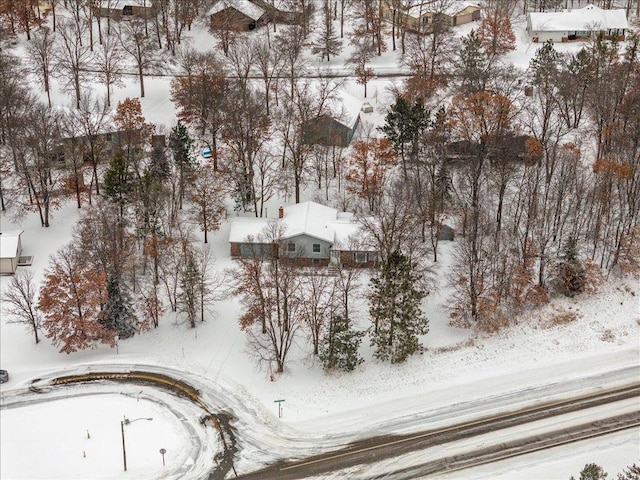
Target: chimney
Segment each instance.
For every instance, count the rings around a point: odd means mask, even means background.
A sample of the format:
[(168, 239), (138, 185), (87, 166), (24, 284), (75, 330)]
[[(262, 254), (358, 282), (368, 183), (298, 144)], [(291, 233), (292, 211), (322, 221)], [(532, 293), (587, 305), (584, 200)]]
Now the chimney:
[(282, 219), (284, 216), (284, 209), (282, 205), (280, 205), (278, 211), (278, 218)]

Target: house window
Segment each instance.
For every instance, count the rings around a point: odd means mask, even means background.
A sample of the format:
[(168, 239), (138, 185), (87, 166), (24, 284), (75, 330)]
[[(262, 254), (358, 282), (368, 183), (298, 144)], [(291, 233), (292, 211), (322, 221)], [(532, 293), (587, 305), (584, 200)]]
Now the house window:
[(294, 253), (296, 250), (296, 244), (292, 242), (287, 244), (287, 251), (290, 253)]
[(368, 257), (367, 252), (354, 252), (353, 255), (353, 259), (354, 263), (366, 263), (368, 259)]
[(242, 258), (262, 258), (270, 256), (272, 247), (271, 244), (253, 244), (248, 243), (240, 245), (240, 254)]
[(314, 242), (313, 247), (313, 253), (320, 253), (321, 251), (321, 245), (319, 244), (315, 244)]

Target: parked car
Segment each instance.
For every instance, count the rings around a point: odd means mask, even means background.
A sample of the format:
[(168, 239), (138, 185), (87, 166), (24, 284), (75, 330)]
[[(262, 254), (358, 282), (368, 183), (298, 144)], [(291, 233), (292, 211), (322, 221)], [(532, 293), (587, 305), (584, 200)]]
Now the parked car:
[(4, 383), (8, 381), (9, 379), (9, 375), (7, 370), (1, 369), (0, 370), (0, 383)]
[(203, 147), (201, 151), (201, 153), (202, 157), (207, 159), (212, 157), (212, 153), (210, 148), (208, 147)]

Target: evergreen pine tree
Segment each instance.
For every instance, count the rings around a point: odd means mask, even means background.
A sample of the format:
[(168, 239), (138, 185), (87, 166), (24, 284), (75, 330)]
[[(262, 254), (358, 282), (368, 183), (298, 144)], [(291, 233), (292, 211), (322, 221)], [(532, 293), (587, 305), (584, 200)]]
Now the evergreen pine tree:
[(173, 154), (173, 158), (179, 179), (179, 208), (182, 209), (182, 202), (184, 197), (186, 181), (190, 173), (193, 166), (193, 162), (191, 156), (191, 152), (193, 145), (193, 141), (189, 135), (187, 128), (182, 122), (178, 121), (175, 127), (173, 127), (169, 136), (169, 145)]
[(348, 320), (340, 315), (331, 319), (329, 326), (329, 330), (320, 347), (319, 358), (325, 370), (336, 369), (344, 371), (352, 371), (358, 365), (364, 361), (359, 354), (358, 350), (365, 332), (356, 331), (351, 328)]
[(531, 71), (533, 84), (540, 87), (547, 88), (551, 86), (556, 81), (560, 58), (559, 53), (554, 49), (554, 45), (551, 40), (547, 40), (537, 52), (530, 62), (529, 67)]
[(460, 86), (459, 88), (461, 93), (467, 95), (471, 95), (485, 90), (490, 78), (490, 62), (475, 31), (473, 29), (469, 34), (461, 39), (462, 43), (456, 75), (458, 77)]
[(403, 96), (398, 96), (395, 103), (391, 108), (385, 118), (385, 123), (382, 130), (393, 145), (395, 150), (399, 153), (402, 161), (405, 175), (407, 174), (407, 161), (416, 162), (419, 150), (420, 142), (428, 128), (432, 126), (430, 111), (425, 108), (422, 98), (417, 98), (412, 105)]
[(121, 215), (126, 204), (130, 202), (130, 198), (134, 190), (134, 186), (131, 173), (126, 163), (122, 153), (118, 152), (113, 156), (105, 173), (104, 178), (104, 184), (103, 189), (104, 193), (112, 202), (120, 207)]
[(131, 298), (121, 287), (119, 278), (115, 275), (111, 275), (108, 279), (107, 284), (107, 300), (104, 306), (100, 322), (108, 329), (116, 331), (120, 339), (124, 339), (132, 337), (136, 333), (137, 319), (133, 311)]
[[(601, 466), (594, 463), (586, 464), (580, 474), (579, 480), (605, 480), (608, 475)], [(576, 480), (572, 475), (569, 480)]]
[(394, 251), (383, 265), (379, 276), (372, 279), (373, 288), (369, 296), (370, 310), (370, 315), (376, 326), (371, 339), (372, 345), (376, 347), (375, 356), (383, 361), (389, 359), (393, 364), (403, 362), (411, 355), (419, 351), (421, 347), (418, 336), (428, 333), (428, 320), (421, 311), (420, 304), (426, 294), (417, 288), (422, 276), (416, 272), (415, 266), (402, 252)]
[(338, 56), (342, 50), (342, 41), (337, 34), (334, 24), (332, 12), (328, 0), (325, 0), (323, 9), (324, 21), (324, 29), (323, 29), (319, 39), (320, 47), (320, 51), (323, 60), (326, 56), (327, 61), (330, 61), (331, 56)]
[(168, 178), (171, 172), (169, 163), (163, 146), (159, 144), (155, 144), (152, 149), (148, 171), (152, 177), (157, 179), (162, 182)]
[(576, 294), (584, 291), (586, 284), (586, 270), (578, 255), (577, 246), (577, 241), (575, 237), (570, 237), (567, 241), (565, 248), (557, 267), (557, 289), (561, 292), (568, 296), (572, 296)]
[(634, 464), (624, 469), (623, 472), (617, 475), (617, 480), (640, 480), (640, 467)]
[(453, 188), (453, 183), (451, 174), (449, 171), (448, 166), (446, 161), (442, 161), (437, 168), (434, 189), (435, 189), (438, 200), (443, 203), (451, 199)]
[(200, 294), (200, 267), (193, 253), (188, 252), (185, 266), (181, 273), (180, 283), (181, 293), (180, 311), (187, 315), (187, 319), (191, 328), (195, 328), (198, 314), (198, 301)]

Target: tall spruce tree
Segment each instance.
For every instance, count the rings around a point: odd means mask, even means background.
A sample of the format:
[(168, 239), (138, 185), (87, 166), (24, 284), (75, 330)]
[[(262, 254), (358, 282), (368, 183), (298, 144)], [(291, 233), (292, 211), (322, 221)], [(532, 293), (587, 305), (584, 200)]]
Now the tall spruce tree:
[(337, 34), (334, 23), (332, 9), (329, 0), (325, 0), (323, 7), (324, 26), (319, 38), (319, 48), (322, 55), (322, 59), (326, 58), (330, 62), (331, 56), (338, 56), (342, 50), (342, 41)]
[(120, 208), (120, 216), (123, 217), (124, 207), (131, 202), (131, 196), (134, 191), (133, 177), (121, 151), (113, 156), (105, 173), (104, 178), (104, 185), (103, 190), (105, 195), (115, 204)]
[(422, 98), (417, 98), (412, 105), (403, 96), (398, 96), (394, 105), (392, 105), (390, 110), (385, 118), (385, 123), (382, 130), (401, 157), (405, 179), (407, 176), (407, 163), (415, 163), (419, 154), (420, 144), (421, 140), (428, 129), (432, 126), (431, 115), (424, 105)]
[(178, 121), (175, 127), (172, 128), (169, 138), (169, 145), (172, 152), (175, 165), (179, 178), (179, 208), (182, 209), (182, 204), (185, 193), (185, 185), (193, 166), (193, 161), (191, 157), (191, 150), (193, 146), (193, 141), (189, 135), (187, 128), (182, 122)]
[(379, 276), (372, 279), (372, 290), (369, 296), (370, 314), (375, 326), (371, 339), (372, 345), (376, 347), (375, 356), (382, 360), (389, 360), (393, 363), (403, 362), (411, 355), (419, 351), (421, 347), (418, 337), (428, 332), (428, 320), (421, 311), (420, 305), (426, 293), (419, 289), (421, 275), (417, 272), (415, 264), (402, 253), (396, 250), (389, 257), (383, 265)]
[(622, 472), (617, 474), (617, 480), (640, 480), (640, 466), (637, 466), (635, 463), (630, 466), (626, 467)]
[(103, 308), (100, 323), (109, 329), (117, 332), (120, 339), (124, 339), (132, 337), (136, 333), (138, 321), (132, 307), (132, 300), (125, 290), (121, 286), (121, 279), (116, 275), (110, 275), (107, 282), (107, 300)]
[(490, 80), (492, 67), (491, 63), (485, 52), (481, 42), (474, 29), (469, 34), (461, 39), (462, 43), (462, 47), (459, 53), (459, 57), (455, 74), (459, 87), (459, 92), (464, 95), (471, 95), (486, 90), (488, 84)]
[(579, 257), (577, 247), (577, 240), (574, 236), (568, 238), (567, 242), (557, 267), (557, 287), (559, 291), (567, 296), (572, 296), (584, 291), (586, 284), (586, 269)]
[[(583, 469), (580, 473), (579, 480), (604, 480), (609, 476), (602, 467), (594, 463), (590, 463), (585, 465)], [(572, 475), (569, 479), (576, 480)]]
[(190, 328), (195, 328), (199, 310), (199, 304), (201, 284), (200, 277), (200, 266), (193, 252), (188, 251), (186, 257), (186, 262), (180, 276), (180, 311), (186, 314)]
[(340, 316), (336, 316), (330, 320), (328, 331), (320, 348), (319, 358), (325, 370), (338, 369), (344, 371), (352, 371), (358, 365), (364, 361), (359, 354), (359, 347), (365, 332), (353, 330), (347, 318)]

